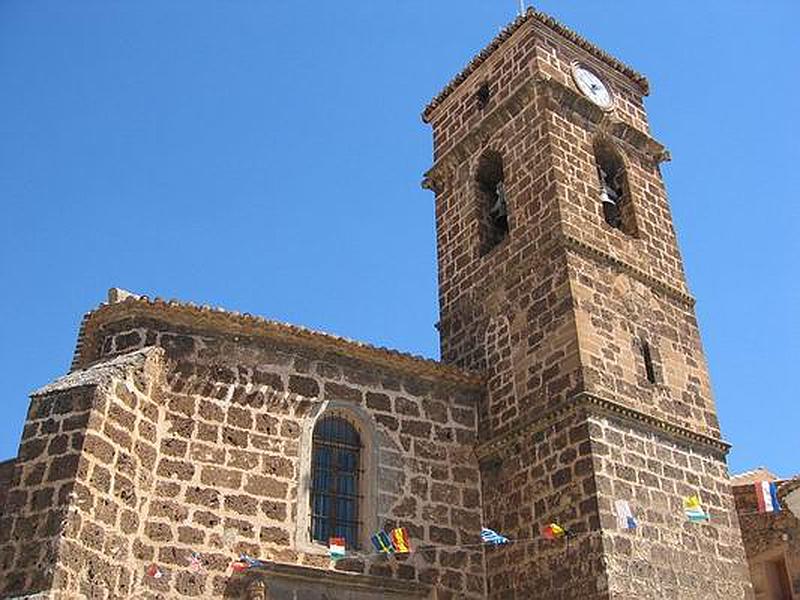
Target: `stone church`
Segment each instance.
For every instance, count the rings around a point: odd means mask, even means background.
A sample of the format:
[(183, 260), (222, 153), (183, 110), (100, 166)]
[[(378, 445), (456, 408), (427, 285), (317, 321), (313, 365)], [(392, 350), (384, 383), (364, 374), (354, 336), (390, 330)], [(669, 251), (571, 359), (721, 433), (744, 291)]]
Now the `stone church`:
[[(645, 77), (549, 17), (530, 9), (498, 34), (426, 107), (421, 116), (433, 129), (434, 157), (423, 183), (435, 195), (442, 361), (430, 360), (246, 314), (111, 290), (107, 301), (83, 317), (70, 373), (33, 393), (16, 459), (0, 466), (0, 598), (234, 598), (295, 600), (404, 598), (433, 599), (742, 599), (754, 597), (726, 465), (729, 446), (721, 436), (699, 332), (660, 170), (669, 152), (651, 136), (643, 101), (649, 90)], [(406, 527), (411, 553), (379, 553), (371, 545), (373, 533)], [(711, 519), (700, 524), (686, 519), (683, 500), (697, 494)], [(633, 530), (619, 527), (619, 501), (626, 501), (637, 524)], [(508, 537), (508, 544), (481, 544), (482, 526)], [(331, 560), (329, 538), (345, 540), (345, 558)], [(541, 530), (554, 522), (568, 533), (550, 540)], [(259, 561), (231, 569), (242, 553)]]

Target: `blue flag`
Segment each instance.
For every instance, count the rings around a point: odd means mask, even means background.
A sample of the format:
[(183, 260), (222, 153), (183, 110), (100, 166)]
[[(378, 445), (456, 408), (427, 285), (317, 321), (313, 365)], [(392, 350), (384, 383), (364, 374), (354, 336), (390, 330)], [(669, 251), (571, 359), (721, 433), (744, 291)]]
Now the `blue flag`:
[(482, 527), (481, 532), (481, 538), (483, 542), (496, 545), (508, 543), (509, 539), (488, 528)]

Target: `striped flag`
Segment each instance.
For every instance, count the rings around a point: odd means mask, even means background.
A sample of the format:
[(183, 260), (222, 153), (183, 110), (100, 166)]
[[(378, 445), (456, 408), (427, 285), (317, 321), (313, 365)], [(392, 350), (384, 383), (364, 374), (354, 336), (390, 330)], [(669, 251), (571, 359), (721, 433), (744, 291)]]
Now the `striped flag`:
[(336, 560), (340, 559), (345, 557), (346, 553), (346, 542), (344, 538), (340, 537), (329, 538), (329, 554), (331, 559)]
[(685, 515), (689, 521), (696, 522), (703, 522), (710, 521), (710, 515), (703, 510), (700, 499), (698, 495), (691, 495), (693, 496), (686, 497), (683, 502)]
[(384, 531), (379, 531), (371, 536), (371, 541), (376, 551), (383, 554), (389, 554), (394, 552), (394, 548), (391, 540), (388, 534)]
[(481, 533), (481, 538), (483, 542), (496, 545), (508, 543), (509, 542), (508, 538), (504, 537), (493, 530), (483, 527), (482, 526)]
[(409, 553), (411, 550), (411, 546), (408, 534), (406, 528), (396, 528), (391, 531), (390, 536), (392, 544), (396, 553), (401, 554)]
[(775, 482), (763, 481), (755, 482), (755, 488), (758, 505), (758, 511), (762, 513), (779, 512), (781, 509), (777, 494), (777, 486)]
[(550, 539), (555, 539), (560, 538), (565, 536), (567, 532), (566, 529), (556, 523), (550, 523), (542, 528), (542, 534), (545, 538)]

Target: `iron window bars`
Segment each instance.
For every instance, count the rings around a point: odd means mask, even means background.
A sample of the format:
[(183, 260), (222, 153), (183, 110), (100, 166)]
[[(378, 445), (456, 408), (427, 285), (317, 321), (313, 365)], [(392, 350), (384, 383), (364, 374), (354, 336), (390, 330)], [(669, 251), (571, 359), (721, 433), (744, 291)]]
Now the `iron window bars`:
[(344, 537), (348, 548), (358, 548), (359, 516), (359, 505), (361, 498), (359, 491), (359, 481), (361, 473), (360, 454), (362, 446), (360, 436), (352, 424), (344, 418), (335, 416), (321, 418), (315, 426), (312, 438), (312, 480), (310, 500), (311, 506), (311, 539), (327, 544), (330, 537)]

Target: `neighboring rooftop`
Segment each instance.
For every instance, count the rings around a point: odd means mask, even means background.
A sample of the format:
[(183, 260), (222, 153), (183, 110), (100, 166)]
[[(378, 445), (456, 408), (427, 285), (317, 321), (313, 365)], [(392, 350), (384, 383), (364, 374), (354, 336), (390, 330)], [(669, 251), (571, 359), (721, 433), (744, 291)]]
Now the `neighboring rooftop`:
[(249, 336), (262, 336), (344, 355), (413, 374), (476, 387), (483, 385), (483, 377), (479, 374), (463, 370), (434, 360), (384, 347), (380, 347), (299, 326), (267, 319), (259, 316), (227, 310), (219, 307), (204, 306), (172, 300), (153, 299), (118, 288), (110, 288), (108, 296), (108, 301), (84, 316), (71, 370), (82, 369), (100, 357), (90, 355), (94, 348), (84, 342), (92, 337), (95, 329), (105, 324), (133, 316), (159, 318), (186, 328)]
[(779, 477), (767, 469), (766, 467), (761, 466), (754, 469), (735, 475), (731, 475), (731, 485), (736, 486), (750, 484), (760, 481), (776, 481), (780, 479)]
[(428, 123), (432, 112), (471, 74), (499, 47), (521, 27), (527, 22), (539, 22), (609, 65), (636, 83), (645, 96), (649, 93), (649, 82), (644, 76), (548, 15), (530, 7), (502, 30), (487, 46), (471, 59), (467, 66), (450, 81), (430, 102), (424, 109), (422, 113), (423, 122)]

